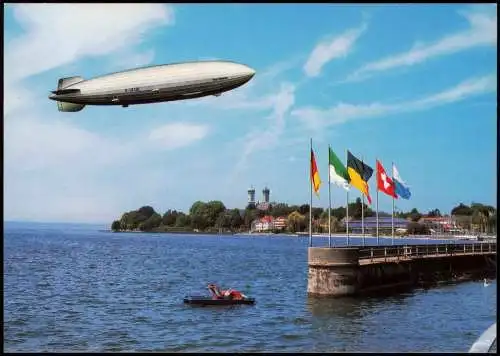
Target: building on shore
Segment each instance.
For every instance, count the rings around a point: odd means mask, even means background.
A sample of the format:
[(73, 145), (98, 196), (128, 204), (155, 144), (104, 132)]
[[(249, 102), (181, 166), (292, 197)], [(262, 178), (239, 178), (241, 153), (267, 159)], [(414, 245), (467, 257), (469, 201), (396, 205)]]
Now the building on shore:
[(262, 232), (281, 231), (286, 228), (286, 217), (279, 217), (275, 218), (271, 216), (267, 215), (259, 219), (255, 219), (252, 223), (251, 226), (251, 232)]
[[(379, 234), (392, 234), (392, 217), (379, 217)], [(364, 220), (364, 230), (365, 234), (376, 234), (377, 225), (377, 221), (376, 217), (365, 217)], [(357, 220), (349, 220), (349, 232), (356, 233), (362, 233), (362, 223), (361, 219)], [(409, 222), (408, 220), (394, 217), (394, 229), (406, 229)], [(345, 225), (345, 218), (344, 223)]]
[(418, 222), (428, 227), (431, 232), (439, 233), (458, 232), (460, 230), (457, 226), (456, 221), (450, 216), (446, 216), (444, 217), (422, 217)]
[[(429, 230), (431, 234), (458, 234), (465, 233), (466, 229), (462, 228), (457, 222), (455, 218), (451, 216), (446, 216), (442, 217), (422, 217), (418, 222), (418, 223), (426, 226)], [(384, 234), (391, 233), (392, 229), (392, 218), (384, 216), (385, 217), (379, 217), (379, 233)], [(376, 216), (364, 218), (364, 231), (368, 234), (376, 234)], [(394, 229), (400, 231), (406, 230), (411, 221), (406, 219), (394, 217)], [(362, 232), (362, 226), (361, 219), (349, 219), (349, 231), (353, 233), (358, 233)], [(345, 217), (342, 222), (345, 227)]]
[(278, 230), (282, 230), (286, 228), (286, 225), (287, 221), (286, 217), (279, 217), (275, 219), (274, 218), (273, 224), (274, 222), (274, 228)]

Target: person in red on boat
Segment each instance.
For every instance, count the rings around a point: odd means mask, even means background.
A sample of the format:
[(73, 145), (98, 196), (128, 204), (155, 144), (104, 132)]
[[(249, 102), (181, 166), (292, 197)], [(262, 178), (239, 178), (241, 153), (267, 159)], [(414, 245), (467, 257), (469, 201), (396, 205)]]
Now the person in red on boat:
[(240, 292), (232, 289), (225, 290), (221, 290), (214, 284), (210, 284), (209, 283), (208, 288), (212, 293), (213, 295), (213, 299), (227, 299), (240, 300), (246, 298), (246, 296)]
[(223, 293), (224, 297), (231, 299), (238, 300), (244, 299), (243, 298), (243, 296), (241, 292), (231, 289), (227, 290), (226, 289)]

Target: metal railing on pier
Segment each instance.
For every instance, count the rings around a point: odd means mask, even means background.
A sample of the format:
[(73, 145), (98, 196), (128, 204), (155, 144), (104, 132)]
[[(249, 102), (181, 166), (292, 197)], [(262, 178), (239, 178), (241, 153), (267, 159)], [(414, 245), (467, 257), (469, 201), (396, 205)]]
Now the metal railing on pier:
[(415, 245), (387, 246), (378, 246), (359, 248), (359, 260), (390, 259), (408, 259), (421, 258), (435, 256), (467, 255), (496, 254), (496, 243), (464, 243), (460, 244), (437, 244)]

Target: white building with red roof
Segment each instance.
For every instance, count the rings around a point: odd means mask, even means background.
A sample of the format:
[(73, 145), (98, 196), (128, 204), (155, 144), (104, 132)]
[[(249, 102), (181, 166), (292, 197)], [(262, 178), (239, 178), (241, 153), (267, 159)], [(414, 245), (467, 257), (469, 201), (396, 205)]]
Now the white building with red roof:
[(263, 232), (277, 230), (283, 230), (286, 226), (286, 217), (280, 217), (274, 218), (271, 216), (267, 215), (259, 219), (257, 219), (252, 222), (252, 226), (251, 230), (254, 232)]

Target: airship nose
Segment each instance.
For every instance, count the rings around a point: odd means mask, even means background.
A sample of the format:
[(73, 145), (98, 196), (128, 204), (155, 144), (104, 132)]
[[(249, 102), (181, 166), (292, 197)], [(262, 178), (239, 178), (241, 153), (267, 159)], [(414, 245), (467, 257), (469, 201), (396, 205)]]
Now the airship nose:
[(243, 77), (249, 80), (250, 79), (255, 75), (256, 71), (252, 68), (244, 64), (233, 63), (229, 68), (228, 66), (228, 71), (232, 73), (232, 75), (240, 77)]
[(256, 71), (252, 68), (247, 66), (244, 66), (244, 75), (249, 76), (247, 77), (251, 78), (255, 75)]

